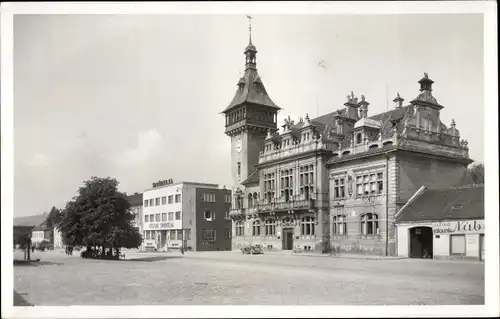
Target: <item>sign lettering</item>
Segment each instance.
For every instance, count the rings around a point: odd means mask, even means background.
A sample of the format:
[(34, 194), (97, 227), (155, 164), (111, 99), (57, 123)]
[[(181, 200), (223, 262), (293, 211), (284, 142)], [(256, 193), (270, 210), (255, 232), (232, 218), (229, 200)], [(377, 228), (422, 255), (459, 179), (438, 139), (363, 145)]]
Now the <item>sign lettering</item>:
[(443, 234), (466, 233), (484, 233), (485, 224), (483, 220), (471, 220), (469, 221), (459, 221), (447, 222), (433, 223), (432, 226), (434, 234)]
[(150, 229), (163, 228), (174, 228), (174, 223), (172, 222), (168, 222), (164, 223), (150, 223), (149, 226)]
[(153, 183), (152, 182), (153, 188), (154, 188), (167, 185), (173, 184), (173, 179), (168, 179), (166, 180), (160, 181)]

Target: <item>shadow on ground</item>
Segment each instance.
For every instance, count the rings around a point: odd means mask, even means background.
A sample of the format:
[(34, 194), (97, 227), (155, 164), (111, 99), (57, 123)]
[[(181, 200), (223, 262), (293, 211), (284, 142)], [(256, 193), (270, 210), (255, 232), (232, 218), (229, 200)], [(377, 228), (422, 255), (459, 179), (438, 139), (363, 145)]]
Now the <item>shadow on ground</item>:
[(63, 263), (57, 262), (39, 261), (28, 261), (14, 260), (14, 266), (18, 267), (23, 266), (36, 266), (34, 267), (40, 266), (51, 265), (55, 265), (59, 266), (65, 264)]
[(27, 302), (20, 294), (15, 291), (14, 292), (14, 306), (33, 306), (33, 305)]
[(141, 258), (127, 259), (121, 260), (119, 261), (132, 262), (150, 262), (161, 261), (169, 259), (183, 258), (180, 256), (153, 256), (151, 257), (145, 257)]

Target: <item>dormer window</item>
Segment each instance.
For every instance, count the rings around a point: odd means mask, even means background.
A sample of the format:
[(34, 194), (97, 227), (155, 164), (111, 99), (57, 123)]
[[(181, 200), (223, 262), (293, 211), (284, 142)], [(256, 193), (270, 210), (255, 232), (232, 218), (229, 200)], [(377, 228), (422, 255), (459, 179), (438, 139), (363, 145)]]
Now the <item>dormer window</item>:
[(362, 134), (360, 133), (359, 132), (356, 136), (356, 140), (357, 144), (363, 143), (362, 142)]

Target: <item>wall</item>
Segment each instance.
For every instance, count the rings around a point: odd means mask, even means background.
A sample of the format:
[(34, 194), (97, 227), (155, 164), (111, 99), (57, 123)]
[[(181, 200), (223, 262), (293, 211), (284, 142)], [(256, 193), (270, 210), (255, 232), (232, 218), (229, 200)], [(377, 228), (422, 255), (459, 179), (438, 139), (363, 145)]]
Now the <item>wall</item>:
[[(225, 202), (225, 196), (231, 194), (230, 190), (219, 189), (219, 190), (200, 188), (195, 189), (196, 213), (195, 212), (196, 225), (196, 251), (220, 251), (231, 250), (231, 220), (225, 214), (230, 211), (231, 204)], [(203, 243), (203, 230), (215, 230), (215, 243), (208, 245)], [(203, 201), (203, 193), (211, 193), (215, 194), (215, 202), (207, 202)], [(215, 213), (215, 219), (208, 221), (206, 220), (204, 215), (207, 210)], [(228, 237), (224, 236), (227, 231)]]
[(187, 184), (183, 184), (182, 217), (182, 228), (189, 232), (189, 237), (187, 237), (185, 233), (185, 238), (190, 238), (185, 240), (185, 245), (188, 250), (191, 246), (191, 249), (196, 250), (196, 242), (197, 238), (196, 227), (196, 189), (194, 186)]
[[(242, 133), (231, 137), (231, 169), (233, 180), (233, 186), (238, 186), (242, 182), (253, 172), (254, 168), (258, 161), (259, 152), (263, 150), (264, 146), (265, 135), (257, 133)], [(239, 161), (241, 164), (241, 174), (238, 179), (237, 164)], [(241, 141), (241, 152), (236, 152), (236, 146), (238, 141)]]
[(441, 159), (437, 159), (415, 154), (408, 154), (398, 153), (397, 159), (399, 166), (399, 201), (404, 202), (410, 199), (419, 188), (424, 185), (430, 189), (440, 188), (444, 188), (457, 185), (462, 178), (466, 170), (466, 164), (457, 163)]

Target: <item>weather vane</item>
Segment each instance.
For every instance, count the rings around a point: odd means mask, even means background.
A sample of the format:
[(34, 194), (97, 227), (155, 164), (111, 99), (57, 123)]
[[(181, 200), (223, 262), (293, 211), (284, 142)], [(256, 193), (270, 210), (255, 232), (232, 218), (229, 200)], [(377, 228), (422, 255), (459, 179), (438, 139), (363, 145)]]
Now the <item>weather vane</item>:
[(250, 40), (249, 39), (250, 44), (252, 43), (251, 40), (251, 21), (253, 18), (252, 16), (245, 14), (245, 15), (247, 18), (249, 22), (249, 38)]

